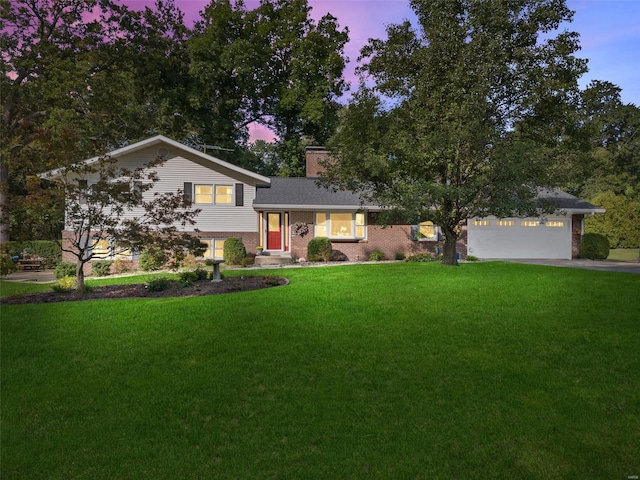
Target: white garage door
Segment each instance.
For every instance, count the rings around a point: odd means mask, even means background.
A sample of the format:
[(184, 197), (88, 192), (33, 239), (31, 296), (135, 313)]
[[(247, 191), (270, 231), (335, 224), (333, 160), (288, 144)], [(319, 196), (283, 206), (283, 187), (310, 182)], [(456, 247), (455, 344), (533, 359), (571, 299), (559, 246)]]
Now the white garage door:
[(510, 259), (571, 259), (571, 221), (568, 217), (547, 218), (543, 221), (533, 218), (516, 218), (498, 219), (490, 217), (485, 219), (468, 220), (468, 254), (481, 258)]

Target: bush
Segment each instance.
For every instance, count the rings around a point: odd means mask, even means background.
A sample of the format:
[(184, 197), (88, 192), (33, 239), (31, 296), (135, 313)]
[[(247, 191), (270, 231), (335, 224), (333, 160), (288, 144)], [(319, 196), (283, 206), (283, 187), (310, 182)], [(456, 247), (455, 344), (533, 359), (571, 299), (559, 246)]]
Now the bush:
[(385, 259), (385, 256), (383, 252), (379, 250), (378, 250), (371, 252), (369, 256), (369, 261), (381, 261)]
[(0, 275), (6, 275), (13, 272), (17, 270), (17, 264), (13, 260), (9, 254), (3, 251), (0, 251)]
[(478, 257), (477, 257), (473, 255), (467, 255), (466, 260), (467, 261), (471, 262), (475, 262), (479, 260)]
[(406, 258), (405, 261), (408, 262), (430, 262), (434, 261), (434, 257), (429, 253), (420, 253), (418, 254), (412, 255)]
[(579, 254), (580, 258), (605, 260), (608, 256), (610, 250), (609, 246), (609, 242), (606, 236), (596, 233), (587, 233), (583, 235), (580, 243)]
[(253, 260), (255, 259), (250, 257), (246, 257), (241, 260), (240, 265), (243, 267), (247, 267), (253, 265), (255, 260)]
[(54, 271), (54, 275), (56, 279), (61, 279), (65, 277), (76, 277), (76, 269), (77, 267), (75, 263), (71, 262), (65, 262), (61, 262), (55, 267)]
[(246, 250), (244, 245), (241, 239), (232, 237), (228, 238), (224, 241), (223, 254), (224, 262), (228, 265), (239, 265), (246, 256)]
[(130, 260), (117, 259), (113, 262), (112, 269), (115, 274), (120, 274), (125, 273), (131, 270), (132, 268), (132, 261)]
[(72, 276), (65, 276), (60, 278), (56, 285), (52, 287), (55, 292), (60, 293), (68, 291), (76, 287), (76, 278)]
[(148, 291), (157, 292), (163, 291), (167, 289), (171, 286), (172, 281), (167, 278), (159, 277), (161, 278), (155, 278), (150, 280), (146, 283), (145, 287)]
[(107, 260), (100, 261), (92, 261), (92, 275), (97, 276), (107, 276), (111, 274), (111, 267), (114, 262)]
[(185, 286), (189, 286), (191, 285), (198, 280), (197, 275), (194, 271), (186, 271), (180, 273), (179, 276), (181, 283)]
[(147, 271), (159, 270), (161, 268), (167, 263), (168, 259), (166, 253), (162, 249), (154, 247), (146, 250), (140, 255), (139, 261), (139, 265), (142, 270)]
[(326, 262), (330, 260), (332, 255), (332, 246), (330, 240), (326, 237), (317, 237), (310, 240), (307, 249), (307, 257), (308, 261), (324, 261)]
[(395, 260), (400, 261), (405, 260), (406, 257), (404, 253), (402, 252), (396, 252), (395, 255)]

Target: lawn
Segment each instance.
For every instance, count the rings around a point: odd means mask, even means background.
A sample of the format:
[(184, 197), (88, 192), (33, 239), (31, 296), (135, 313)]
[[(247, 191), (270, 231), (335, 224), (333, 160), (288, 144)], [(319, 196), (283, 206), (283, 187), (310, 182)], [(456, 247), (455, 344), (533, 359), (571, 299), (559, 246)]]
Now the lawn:
[(117, 478), (121, 479), (272, 478), (276, 479), (423, 478), (627, 478), (640, 472), (640, 276), (636, 275), (503, 263), (478, 263), (453, 268), (435, 264), (389, 264), (279, 270), (291, 280), (290, 286), (210, 297), (100, 301), (2, 307), (2, 385), (1, 474), (3, 479)]
[(611, 249), (607, 260), (613, 260), (631, 262), (637, 262), (639, 258), (639, 253), (638, 249)]

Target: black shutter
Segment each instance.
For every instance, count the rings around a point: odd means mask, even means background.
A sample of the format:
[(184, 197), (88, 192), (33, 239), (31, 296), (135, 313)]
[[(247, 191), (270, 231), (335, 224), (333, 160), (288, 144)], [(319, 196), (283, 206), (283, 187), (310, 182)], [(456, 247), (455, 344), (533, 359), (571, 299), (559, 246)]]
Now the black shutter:
[(191, 182), (184, 182), (184, 197), (185, 201), (191, 202), (193, 201), (192, 190), (193, 190)]
[(241, 183), (237, 183), (235, 186), (235, 202), (236, 206), (243, 206), (244, 204), (244, 185)]

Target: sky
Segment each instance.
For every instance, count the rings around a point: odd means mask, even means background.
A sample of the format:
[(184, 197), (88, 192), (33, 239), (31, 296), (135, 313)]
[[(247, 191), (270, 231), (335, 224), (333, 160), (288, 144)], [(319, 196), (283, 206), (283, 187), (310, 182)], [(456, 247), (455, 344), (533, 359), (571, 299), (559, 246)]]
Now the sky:
[[(621, 96), (623, 103), (632, 103), (640, 107), (640, 0), (568, 0), (567, 4), (575, 13), (573, 22), (565, 27), (580, 34), (581, 49), (576, 56), (589, 59), (589, 72), (581, 78), (580, 85), (582, 89), (592, 80), (609, 81), (622, 89)], [(336, 17), (341, 28), (348, 27), (350, 40), (345, 49), (345, 54), (350, 60), (344, 76), (355, 89), (358, 83), (354, 72), (360, 50), (370, 38), (386, 38), (385, 25), (416, 19), (407, 0), (309, 0), (312, 17), (316, 20), (329, 13)], [(209, 0), (174, 0), (185, 15), (185, 23), (190, 27), (199, 17), (199, 13), (208, 4)], [(124, 0), (134, 10), (154, 5), (154, 0)], [(258, 0), (244, 0), (247, 7), (252, 8), (258, 4)], [(253, 132), (252, 137), (261, 136), (261, 132)]]

